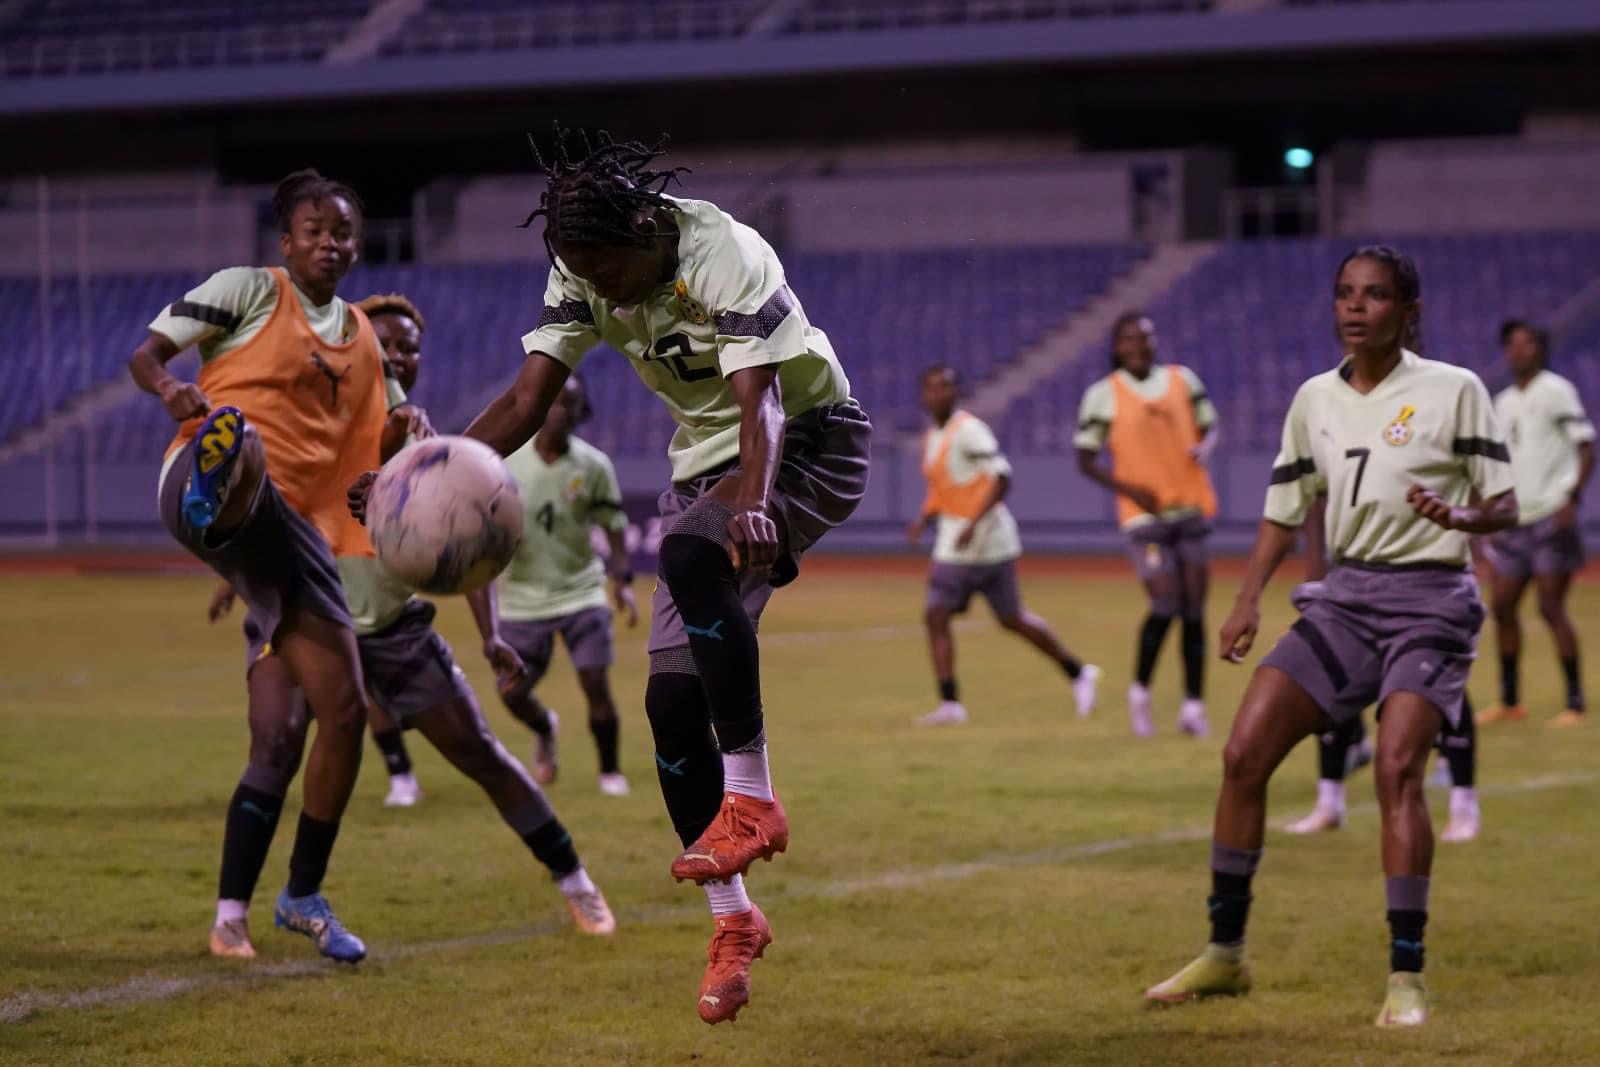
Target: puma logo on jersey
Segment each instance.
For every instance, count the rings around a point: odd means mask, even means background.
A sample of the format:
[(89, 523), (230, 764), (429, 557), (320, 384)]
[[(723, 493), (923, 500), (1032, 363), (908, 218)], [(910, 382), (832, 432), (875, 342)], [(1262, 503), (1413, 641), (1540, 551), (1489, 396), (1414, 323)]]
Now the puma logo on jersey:
[(337, 372), (330, 366), (319, 352), (313, 350), (310, 354), (310, 358), (315, 368), (328, 380), (330, 387), (330, 407), (338, 408), (338, 387), (348, 374), (350, 369), (347, 365), (344, 371)]
[(1407, 444), (1413, 435), (1413, 430), (1409, 420), (1416, 414), (1417, 409), (1411, 405), (1403, 405), (1397, 417), (1384, 428), (1383, 437), (1387, 444), (1398, 447)]

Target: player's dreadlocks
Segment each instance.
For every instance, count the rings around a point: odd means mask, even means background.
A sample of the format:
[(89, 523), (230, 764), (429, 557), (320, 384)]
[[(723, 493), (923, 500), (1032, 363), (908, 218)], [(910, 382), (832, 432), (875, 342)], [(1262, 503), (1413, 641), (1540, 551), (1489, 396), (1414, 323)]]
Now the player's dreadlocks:
[(398, 314), (413, 320), (419, 333), (425, 332), (426, 328), (424, 318), (413, 302), (403, 294), (396, 292), (385, 294), (373, 294), (359, 301), (355, 306), (359, 308), (370, 318), (384, 314)]
[[(1348, 264), (1357, 259), (1371, 259), (1389, 266), (1396, 294), (1401, 303), (1415, 305), (1421, 298), (1420, 272), (1412, 258), (1395, 247), (1379, 244), (1358, 247), (1343, 257), (1335, 274), (1335, 284)], [(1400, 341), (1404, 346), (1418, 353), (1422, 352), (1422, 335), (1420, 314), (1414, 313), (1407, 318)]]
[(275, 216), (283, 232), (289, 232), (294, 209), (302, 202), (309, 201), (316, 203), (330, 197), (343, 198), (353, 209), (358, 225), (364, 217), (365, 205), (357, 193), (345, 183), (325, 177), (313, 168), (306, 168), (287, 175), (276, 186), (271, 201)]
[(596, 131), (592, 140), (588, 132), (563, 129), (558, 123), (548, 156), (528, 135), (538, 169), (547, 176), (547, 185), (535, 210), (520, 224), (525, 229), (541, 216), (547, 220), (542, 240), (553, 263), (556, 243), (594, 247), (647, 247), (659, 234), (652, 212), (670, 206), (661, 193), (688, 168), (651, 169), (650, 164), (665, 151), (669, 139), (664, 135), (652, 144), (634, 141), (616, 141), (607, 131)]

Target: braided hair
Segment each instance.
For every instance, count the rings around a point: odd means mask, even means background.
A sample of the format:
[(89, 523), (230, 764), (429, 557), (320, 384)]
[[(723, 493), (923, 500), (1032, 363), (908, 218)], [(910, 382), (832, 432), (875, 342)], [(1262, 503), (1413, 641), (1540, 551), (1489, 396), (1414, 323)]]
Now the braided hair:
[(310, 201), (315, 204), (331, 197), (343, 198), (352, 208), (358, 226), (364, 218), (365, 205), (358, 194), (347, 184), (324, 176), (313, 168), (306, 168), (287, 175), (276, 185), (271, 202), (273, 211), (282, 232), (290, 232), (294, 210), (302, 202)]
[[(1335, 275), (1335, 287), (1347, 264), (1358, 259), (1370, 259), (1384, 264), (1389, 268), (1397, 296), (1402, 303), (1415, 305), (1421, 298), (1420, 272), (1411, 257), (1393, 246), (1376, 244), (1358, 247), (1346, 255), (1341, 261)], [(1402, 346), (1421, 354), (1423, 347), (1420, 314), (1414, 313), (1408, 317), (1402, 331), (1401, 340)]]
[(605, 130), (596, 131), (592, 139), (586, 131), (566, 129), (556, 124), (554, 142), (547, 154), (528, 136), (538, 169), (547, 176), (547, 184), (536, 207), (520, 225), (528, 229), (538, 217), (547, 219), (542, 241), (553, 264), (556, 259), (555, 244), (604, 248), (645, 248), (660, 236), (652, 212), (671, 206), (662, 192), (689, 168), (651, 169), (652, 162), (665, 151), (669, 139), (664, 135), (652, 144), (634, 141), (617, 141)]

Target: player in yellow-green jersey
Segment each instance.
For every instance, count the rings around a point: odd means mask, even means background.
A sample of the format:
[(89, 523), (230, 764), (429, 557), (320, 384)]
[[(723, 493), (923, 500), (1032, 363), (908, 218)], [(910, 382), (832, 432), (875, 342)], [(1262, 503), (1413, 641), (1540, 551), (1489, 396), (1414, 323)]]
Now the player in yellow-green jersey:
[(1374, 771), (1381, 812), (1391, 975), (1378, 1026), (1420, 1026), (1430, 1011), (1421, 972), (1434, 839), (1423, 788), (1428, 752), (1444, 724), (1457, 721), (1484, 611), (1469, 566), (1469, 535), (1495, 533), (1516, 523), (1517, 506), (1507, 449), (1482, 381), (1460, 366), (1424, 359), (1409, 347), (1420, 333), (1421, 281), (1411, 259), (1387, 246), (1366, 246), (1347, 255), (1336, 274), (1332, 311), (1346, 355), (1337, 367), (1302, 384), (1287, 414), (1260, 527), (1238, 598), (1219, 636), (1225, 658), (1240, 663), (1255, 641), (1260, 622), (1259, 599), (1268, 579), (1287, 555), (1319, 494), (1326, 494), (1325, 528), (1332, 565), (1325, 579), (1297, 587), (1293, 600), (1301, 615), (1255, 670), (1230, 730), (1211, 846), (1210, 940), (1200, 958), (1145, 992), (1149, 1000), (1164, 1003), (1248, 992), (1251, 980), (1243, 943), (1253, 877), (1262, 854), (1268, 780), (1291, 749), (1307, 736), (1348, 721), (1376, 702), (1381, 720)]
[(1494, 536), (1487, 553), (1493, 574), (1492, 599), (1501, 669), (1501, 704), (1484, 710), (1478, 721), (1485, 724), (1525, 719), (1518, 680), (1522, 638), (1517, 609), (1530, 581), (1534, 585), (1540, 614), (1549, 624), (1566, 684), (1565, 710), (1550, 720), (1550, 726), (1572, 726), (1586, 721), (1577, 632), (1565, 605), (1573, 577), (1585, 560), (1577, 510), (1595, 464), (1595, 430), (1572, 383), (1547, 369), (1549, 340), (1544, 331), (1519, 319), (1503, 324), (1500, 339), (1515, 382), (1495, 397), (1496, 412), (1506, 430), (1521, 510), (1517, 527)]

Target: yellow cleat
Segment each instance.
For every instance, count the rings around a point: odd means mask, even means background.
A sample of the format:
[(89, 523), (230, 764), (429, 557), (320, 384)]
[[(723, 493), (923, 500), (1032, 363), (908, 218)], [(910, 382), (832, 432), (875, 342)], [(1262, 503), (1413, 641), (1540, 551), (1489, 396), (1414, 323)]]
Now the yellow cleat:
[(1422, 974), (1413, 972), (1393, 972), (1389, 978), (1387, 995), (1383, 1007), (1376, 1020), (1376, 1025), (1380, 1028), (1414, 1027), (1423, 1025), (1429, 1017), (1428, 997)]
[(1215, 996), (1234, 996), (1247, 994), (1251, 988), (1251, 973), (1242, 948), (1208, 944), (1201, 955), (1167, 980), (1146, 990), (1144, 996), (1149, 1001), (1162, 1004), (1174, 1004)]
[(1527, 712), (1524, 706), (1519, 704), (1510, 706), (1498, 705), (1483, 709), (1477, 712), (1475, 719), (1476, 725), (1489, 725), (1505, 722), (1521, 722), (1527, 718)]
[(1554, 729), (1563, 729), (1583, 725), (1587, 720), (1586, 712), (1575, 709), (1567, 709), (1550, 720), (1547, 725)]
[(250, 939), (247, 921), (243, 919), (236, 919), (217, 924), (211, 929), (209, 941), (211, 955), (221, 958), (242, 959), (255, 959), (256, 952)]

